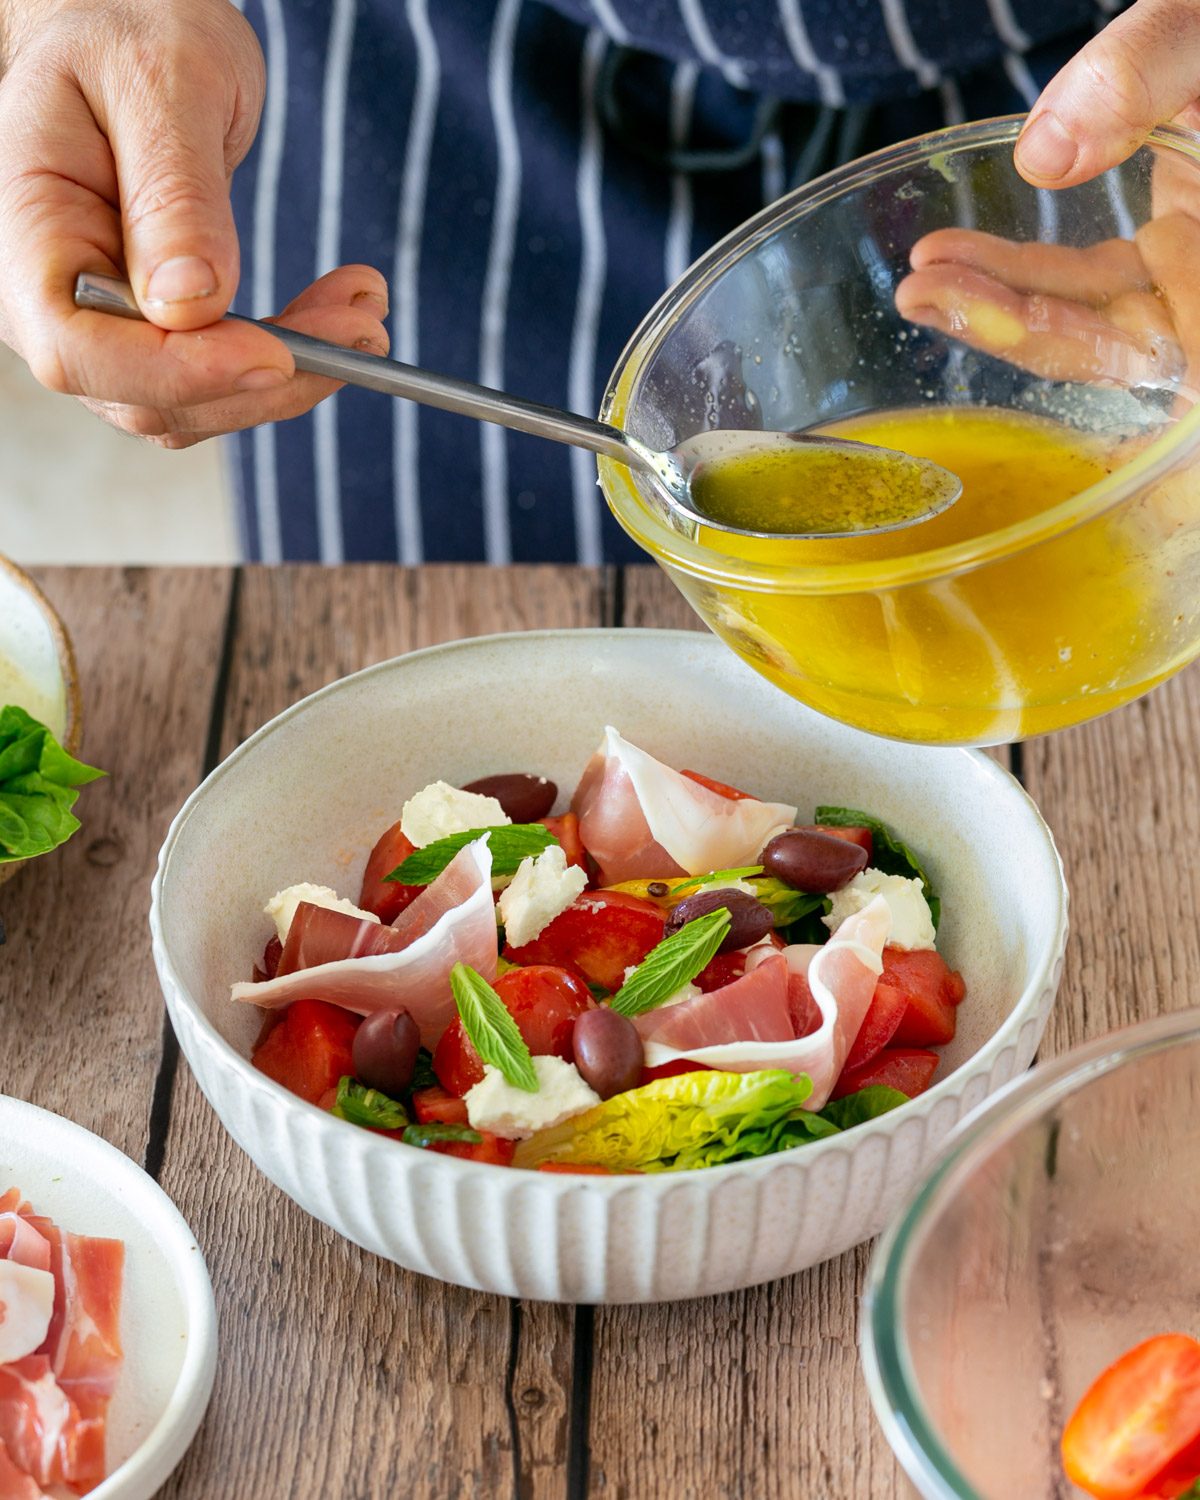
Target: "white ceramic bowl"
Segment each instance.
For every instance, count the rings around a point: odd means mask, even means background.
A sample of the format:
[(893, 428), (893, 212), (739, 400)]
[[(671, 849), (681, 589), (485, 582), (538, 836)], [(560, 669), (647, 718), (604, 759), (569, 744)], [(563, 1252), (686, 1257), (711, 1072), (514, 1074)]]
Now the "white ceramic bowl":
[(125, 1357), (108, 1412), (107, 1441), (108, 1475), (91, 1493), (91, 1500), (150, 1500), (174, 1469), (194, 1437), (210, 1398), (216, 1368), (217, 1326), (211, 1286), (201, 1252), (187, 1224), (159, 1186), (120, 1150), (73, 1122), (19, 1100), (0, 1095), (0, 1192), (13, 1185), (41, 1212), (72, 1232), (121, 1239), (125, 1245), (125, 1270), (120, 1332)]
[[(1066, 889), (1051, 834), (1018, 783), (981, 754), (884, 742), (819, 717), (766, 684), (710, 636), (624, 629), (534, 633), (475, 639), (411, 654), (341, 680), (286, 711), (236, 750), (186, 802), (163, 846), (150, 914), (155, 960), (175, 1030), (199, 1083), (228, 1130), (267, 1175), (304, 1208), (355, 1242), (411, 1269), (494, 1293), (560, 1301), (634, 1302), (699, 1296), (771, 1280), (833, 1256), (879, 1232), (958, 1119), (1032, 1061), (1058, 984), (1066, 935)], [(439, 776), (456, 785), (491, 772), (529, 769), (555, 778), (565, 803), (606, 722), (660, 757), (807, 809), (820, 802), (867, 808), (896, 826), (926, 857), (945, 910), (939, 947), (968, 980), (969, 994), (939, 1082), (921, 1099), (845, 1135), (776, 1156), (694, 1172), (604, 1179), (521, 1172), (421, 1152), (348, 1125), (292, 1096), (252, 1068), (247, 1059), (260, 1022), (256, 1012), (228, 1001), (230, 983), (247, 976), (271, 929), (261, 906), (277, 889), (300, 880), (322, 881), (356, 897), (366, 854), (407, 795)]]

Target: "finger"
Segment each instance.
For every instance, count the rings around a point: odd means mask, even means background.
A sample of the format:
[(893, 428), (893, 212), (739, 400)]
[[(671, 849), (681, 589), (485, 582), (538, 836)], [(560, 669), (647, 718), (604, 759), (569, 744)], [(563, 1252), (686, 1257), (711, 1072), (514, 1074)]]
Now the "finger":
[(1085, 248), (1035, 242), (1016, 242), (974, 230), (948, 229), (931, 232), (915, 243), (909, 256), (913, 270), (923, 270), (939, 264), (958, 264), (994, 277), (1016, 291), (1049, 295), (1098, 306), (1129, 293), (1150, 289), (1150, 278), (1136, 246), (1129, 241), (1113, 239)]
[[(112, 425), (133, 435), (164, 441), (165, 446), (181, 446), (174, 438), (194, 440), (300, 415), (340, 388), (340, 383), (310, 374), (297, 373), (285, 387), (221, 398), (214, 401), (176, 409), (91, 403), (93, 409)], [(388, 352), (387, 330), (368, 307), (314, 306), (299, 312), (285, 312), (278, 320), (286, 326), (327, 341), (381, 355)]]
[(1031, 184), (1053, 187), (1074, 185), (1088, 180), (1129, 157), (1154, 126), (1177, 115), (1200, 94), (1200, 9), (1190, 0), (1140, 0), (1103, 29), (1050, 81), (1035, 105), (1014, 150), (1017, 168)]
[(118, 74), (119, 96), (113, 98), (110, 73), (100, 79), (107, 107), (101, 112), (119, 180), (124, 250), (129, 280), (145, 315), (163, 328), (179, 330), (202, 328), (220, 319), (228, 309), (238, 283), (239, 253), (230, 200), (226, 144), (227, 109), (223, 106), (224, 84), (194, 59), (187, 67), (173, 69), (167, 80), (153, 80), (147, 90), (130, 91)]
[(1190, 214), (1179, 212), (1157, 216), (1137, 231), (1137, 242), (1152, 276), (1159, 300), (1169, 313), (1179, 339), (1190, 360), (1189, 382), (1193, 389), (1200, 380), (1200, 286), (1197, 282), (1196, 268), (1200, 261), (1200, 222)]
[(1026, 296), (981, 273), (945, 266), (913, 273), (898, 285), (895, 296), (897, 310), (911, 321), (937, 329), (974, 347), (1049, 380), (1100, 383), (1129, 387), (1164, 384), (1183, 367), (1180, 346), (1157, 329), (1117, 328), (1103, 311), (1063, 299), (1038, 295)]
[(0, 96), (0, 138), (8, 142), (0, 184), (0, 223), (4, 223), (6, 254), (0, 261), (0, 302), (6, 310), (6, 335), (43, 384), (56, 391), (148, 406), (184, 406), (247, 387), (286, 381), (295, 372), (291, 355), (268, 332), (248, 325), (224, 324), (200, 333), (166, 333), (157, 327), (75, 309), (72, 293), (78, 273), (122, 274), (121, 222), (116, 206), (118, 188), (111, 156), (87, 104), (72, 79), (43, 80), (47, 95), (40, 117), (45, 124), (31, 126), (13, 115), (22, 93), (6, 81)]
[(372, 313), (382, 321), (387, 315), (389, 307), (388, 288), (385, 278), (375, 268), (364, 265), (347, 265), (325, 274), (291, 301), (275, 321), (286, 322), (292, 314), (326, 306), (359, 306)]

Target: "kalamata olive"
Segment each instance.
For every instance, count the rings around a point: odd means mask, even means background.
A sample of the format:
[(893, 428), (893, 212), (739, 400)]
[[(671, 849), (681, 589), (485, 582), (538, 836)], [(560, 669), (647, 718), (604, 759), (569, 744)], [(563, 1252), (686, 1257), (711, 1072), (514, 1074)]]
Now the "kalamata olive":
[(481, 778), (465, 786), (461, 790), (497, 799), (507, 816), (515, 823), (530, 823), (540, 820), (549, 813), (557, 797), (557, 785), (546, 778), (523, 773), (506, 773)]
[(601, 1005), (577, 1017), (574, 1023), (572, 1042), (576, 1067), (587, 1084), (604, 1100), (638, 1085), (644, 1062), (644, 1051), (641, 1037), (629, 1018)]
[(808, 828), (792, 828), (769, 840), (761, 855), (761, 862), (766, 873), (805, 893), (824, 895), (844, 888), (868, 863), (868, 852), (859, 844)]
[(722, 907), (729, 909), (731, 920), (729, 929), (717, 952), (724, 953), (747, 947), (761, 940), (773, 930), (774, 920), (770, 909), (747, 893), (729, 888), (703, 889), (681, 901), (671, 912), (665, 925), (665, 935), (670, 936), (689, 922)]
[(420, 1035), (416, 1023), (405, 1009), (395, 1011), (377, 1012), (365, 1017), (355, 1033), (352, 1045), (352, 1059), (357, 1079), (366, 1086), (395, 1097), (405, 1092), (411, 1083), (420, 1046)]

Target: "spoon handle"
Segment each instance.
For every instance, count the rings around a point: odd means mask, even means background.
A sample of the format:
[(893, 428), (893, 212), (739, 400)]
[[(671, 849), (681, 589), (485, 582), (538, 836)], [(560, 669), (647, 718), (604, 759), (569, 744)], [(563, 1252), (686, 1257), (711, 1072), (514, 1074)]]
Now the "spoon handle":
[[(226, 317), (260, 326), (284, 343), (292, 354), (297, 369), (582, 448), (642, 469), (646, 462), (618, 429), (603, 423), (450, 376), (441, 375), (387, 358), (323, 341), (290, 329), (229, 313)], [(73, 299), (78, 307), (145, 321), (129, 285), (115, 278), (87, 273), (78, 276)]]

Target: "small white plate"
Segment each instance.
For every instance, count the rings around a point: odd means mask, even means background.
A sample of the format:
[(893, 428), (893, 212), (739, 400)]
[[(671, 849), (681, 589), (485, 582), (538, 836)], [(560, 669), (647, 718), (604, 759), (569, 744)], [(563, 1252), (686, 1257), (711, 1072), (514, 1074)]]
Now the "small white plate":
[(108, 1477), (90, 1493), (89, 1500), (149, 1500), (175, 1468), (195, 1435), (210, 1398), (216, 1369), (217, 1324), (210, 1280), (197, 1241), (173, 1204), (152, 1179), (115, 1147), (75, 1123), (22, 1101), (0, 1095), (0, 1193), (12, 1186), (60, 1227), (81, 1234), (122, 1239), (126, 1247), (121, 1332), (125, 1359), (108, 1414)]

